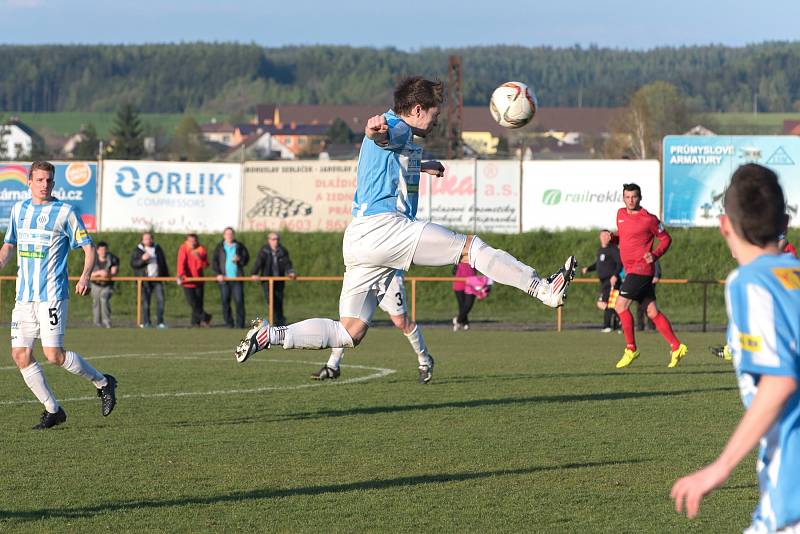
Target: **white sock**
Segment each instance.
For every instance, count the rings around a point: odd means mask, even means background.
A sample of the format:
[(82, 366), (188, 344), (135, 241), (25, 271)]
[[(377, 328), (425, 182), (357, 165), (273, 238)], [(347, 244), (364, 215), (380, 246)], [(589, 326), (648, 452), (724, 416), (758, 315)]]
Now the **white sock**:
[(428, 350), (420, 328), (417, 324), (413, 331), (405, 335), (418, 357), (419, 365), (429, 365), (430, 360)]
[(45, 375), (37, 361), (25, 368), (20, 370), (26, 384), (36, 397), (44, 406), (47, 411), (51, 413), (57, 413), (60, 406), (48, 384)]
[(345, 352), (343, 348), (333, 348), (331, 354), (327, 363), (327, 367), (334, 369), (339, 369), (340, 363), (343, 358)]
[(522, 263), (505, 251), (490, 247), (478, 237), (474, 235), (469, 252), (469, 264), (485, 275), (497, 282), (515, 287), (523, 291), (531, 293), (532, 288), (538, 285), (540, 279), (536, 270)]
[(285, 349), (301, 348), (308, 349), (341, 348), (352, 348), (355, 344), (341, 322), (320, 318), (314, 318), (295, 323), (285, 328), (283, 343)]
[(90, 365), (82, 356), (75, 352), (71, 351), (66, 351), (66, 356), (62, 367), (69, 372), (76, 375), (91, 381), (98, 388), (104, 387), (107, 383), (105, 376)]

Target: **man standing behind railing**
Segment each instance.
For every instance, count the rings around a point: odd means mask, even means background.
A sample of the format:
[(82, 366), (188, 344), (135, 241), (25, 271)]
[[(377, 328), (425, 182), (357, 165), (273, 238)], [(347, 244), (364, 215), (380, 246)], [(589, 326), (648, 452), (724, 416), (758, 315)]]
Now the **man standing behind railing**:
[(96, 244), (96, 254), (90, 280), (93, 305), (93, 322), (95, 326), (100, 327), (111, 328), (111, 315), (110, 300), (113, 294), (114, 283), (112, 278), (118, 274), (119, 264), (119, 259), (108, 250), (108, 246), (103, 240)]
[[(272, 231), (268, 236), (267, 245), (261, 248), (254, 263), (252, 275), (254, 279), (263, 276), (287, 276), (293, 279), (296, 275), (287, 249), (280, 244), (280, 235)], [(276, 280), (273, 284), (274, 293), (273, 297), (274, 325), (281, 326), (286, 324), (283, 308), (283, 297), (285, 282)], [(267, 303), (269, 303), (269, 284), (265, 281), (262, 285)]]
[[(133, 250), (130, 263), (135, 276), (153, 278), (170, 276), (165, 255), (161, 247), (154, 240), (151, 232), (144, 232), (141, 241)], [(148, 328), (152, 326), (150, 319), (150, 307), (152, 294), (156, 294), (156, 303), (157, 327), (161, 329), (167, 328), (164, 319), (165, 301), (163, 281), (144, 281), (142, 285), (142, 305), (143, 323), (138, 326), (142, 328)]]
[[(223, 239), (215, 248), (212, 258), (212, 267), (215, 273), (221, 292), (221, 301), (223, 316), (226, 326), (230, 328), (244, 328), (245, 316), (243, 282), (226, 280), (225, 278), (244, 277), (243, 267), (249, 262), (249, 253), (245, 245), (236, 240), (234, 230), (229, 227), (224, 230)], [(231, 299), (232, 297), (236, 308), (236, 317), (235, 326), (231, 311)]]
[(198, 281), (187, 281), (186, 278), (195, 278), (203, 276), (203, 269), (209, 266), (205, 247), (200, 244), (196, 234), (191, 233), (186, 235), (186, 240), (179, 248), (177, 268), (177, 283), (183, 287), (186, 298), (191, 308), (191, 325), (209, 327), (212, 316), (204, 311), (204, 282)]

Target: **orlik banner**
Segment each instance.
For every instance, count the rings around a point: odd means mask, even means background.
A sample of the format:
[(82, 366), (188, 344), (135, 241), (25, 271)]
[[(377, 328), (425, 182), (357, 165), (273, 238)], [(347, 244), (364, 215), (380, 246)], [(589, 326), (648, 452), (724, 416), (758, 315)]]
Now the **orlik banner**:
[(102, 207), (102, 230), (153, 230), (161, 232), (218, 232), (228, 226), (237, 227), (239, 222), (239, 210), (241, 190), (241, 164), (126, 161), (111, 161), (103, 162)]
[(758, 163), (771, 168), (778, 174), (787, 199), (787, 209), (792, 218), (792, 226), (800, 224), (798, 213), (800, 201), (800, 136), (666, 136), (664, 140), (664, 222), (669, 225), (694, 226), (716, 226), (718, 217), (722, 212), (722, 198), (731, 176), (738, 166), (748, 162)]
[(616, 229), (615, 215), (619, 208), (623, 207), (622, 196), (623, 184), (632, 182), (638, 184), (642, 191), (642, 206), (655, 215), (659, 215), (661, 202), (659, 174), (659, 162), (655, 160), (584, 160), (580, 161), (524, 161), (522, 191), (523, 211), (522, 230), (527, 231), (539, 229), (558, 230), (569, 228), (583, 229), (598, 228)]
[(292, 162), (262, 161), (258, 162), (247, 162), (244, 167), (244, 178), (242, 212), (242, 228), (246, 230), (267, 231), (284, 229), (301, 232), (320, 231), (343, 231), (352, 218), (351, 214), (353, 198), (356, 186), (356, 161), (306, 161)]
[[(85, 226), (90, 232), (97, 231), (97, 164), (86, 162), (53, 162), (55, 169), (55, 187), (53, 192), (54, 196), (75, 206), (78, 210)], [(4, 232), (7, 227), (11, 209), (17, 201), (30, 198), (30, 194), (27, 184), (27, 175), (30, 167), (30, 163), (0, 163), (0, 226)]]

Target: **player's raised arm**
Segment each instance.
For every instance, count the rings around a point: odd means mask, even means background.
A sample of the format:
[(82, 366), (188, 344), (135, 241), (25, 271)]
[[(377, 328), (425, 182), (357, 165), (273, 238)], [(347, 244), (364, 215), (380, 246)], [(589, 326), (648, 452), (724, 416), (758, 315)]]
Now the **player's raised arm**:
[(793, 377), (765, 375), (760, 378), (757, 392), (752, 403), (746, 412), (720, 455), (714, 462), (692, 474), (678, 480), (672, 487), (671, 496), (675, 501), (675, 507), (678, 512), (686, 511), (688, 518), (697, 516), (702, 499), (713, 490), (723, 485), (733, 470), (770, 429), (780, 416), (787, 401), (797, 391), (797, 382)]
[(92, 269), (95, 262), (96, 251), (93, 243), (89, 243), (81, 246), (84, 252), (84, 267), (76, 286), (76, 293), (80, 295), (86, 295), (89, 291), (89, 281)]
[(365, 136), (379, 145), (384, 145), (388, 144), (389, 136), (389, 127), (385, 117), (382, 115), (376, 115), (368, 119), (365, 129)]

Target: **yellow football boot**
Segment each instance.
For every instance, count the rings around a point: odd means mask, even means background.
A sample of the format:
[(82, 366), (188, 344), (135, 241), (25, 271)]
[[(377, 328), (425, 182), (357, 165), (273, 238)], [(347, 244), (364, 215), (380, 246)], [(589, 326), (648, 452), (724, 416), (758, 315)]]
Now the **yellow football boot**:
[(639, 357), (640, 353), (638, 349), (634, 351), (626, 348), (622, 357), (616, 364), (616, 368), (623, 368), (629, 366), (635, 359)]
[(687, 353), (688, 350), (685, 344), (680, 344), (677, 350), (671, 351), (671, 359), (669, 365), (668, 363), (668, 368), (673, 368), (677, 366), (681, 360)]

